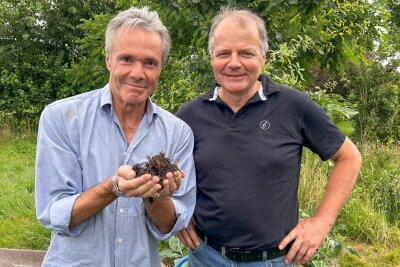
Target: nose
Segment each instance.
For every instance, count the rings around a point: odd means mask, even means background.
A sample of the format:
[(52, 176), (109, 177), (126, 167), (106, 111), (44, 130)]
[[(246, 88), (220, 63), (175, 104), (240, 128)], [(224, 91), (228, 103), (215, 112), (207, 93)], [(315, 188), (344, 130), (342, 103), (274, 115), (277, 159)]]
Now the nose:
[(137, 61), (132, 64), (130, 72), (130, 77), (136, 80), (141, 80), (145, 78), (144, 69), (142, 62)]
[(240, 59), (238, 54), (236, 53), (232, 53), (230, 57), (230, 59), (228, 63), (228, 67), (232, 68), (236, 68), (240, 67)]

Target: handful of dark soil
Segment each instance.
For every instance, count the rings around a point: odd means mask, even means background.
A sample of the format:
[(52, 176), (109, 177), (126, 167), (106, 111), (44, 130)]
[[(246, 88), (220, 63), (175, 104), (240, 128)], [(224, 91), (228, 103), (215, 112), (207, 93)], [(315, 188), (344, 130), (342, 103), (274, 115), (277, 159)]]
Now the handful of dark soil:
[(179, 169), (176, 163), (171, 162), (171, 160), (166, 157), (164, 152), (160, 152), (159, 154), (152, 157), (148, 157), (147, 156), (148, 160), (144, 165), (136, 164), (131, 168), (136, 172), (136, 177), (138, 177), (142, 175), (147, 173), (152, 175), (153, 176), (157, 176), (161, 179), (160, 180), (159, 182), (162, 187), (162, 181), (166, 178), (166, 174), (169, 172), (174, 172), (178, 170), (180, 170)]

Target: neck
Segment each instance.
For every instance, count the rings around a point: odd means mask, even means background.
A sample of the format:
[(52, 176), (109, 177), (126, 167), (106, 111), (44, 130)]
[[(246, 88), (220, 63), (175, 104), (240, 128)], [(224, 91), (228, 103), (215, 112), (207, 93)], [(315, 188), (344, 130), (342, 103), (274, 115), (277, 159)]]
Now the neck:
[(218, 95), (232, 110), (235, 113), (243, 107), (247, 102), (258, 90), (260, 86), (260, 82), (258, 80), (255, 85), (249, 90), (244, 93), (239, 93), (235, 94), (228, 91), (221, 87), (221, 88), (218, 93)]
[(117, 116), (123, 130), (126, 141), (129, 144), (133, 138), (145, 113), (146, 109), (146, 103), (140, 103), (142, 104), (135, 105), (131, 105), (121, 106), (115, 105), (114, 108), (116, 115)]

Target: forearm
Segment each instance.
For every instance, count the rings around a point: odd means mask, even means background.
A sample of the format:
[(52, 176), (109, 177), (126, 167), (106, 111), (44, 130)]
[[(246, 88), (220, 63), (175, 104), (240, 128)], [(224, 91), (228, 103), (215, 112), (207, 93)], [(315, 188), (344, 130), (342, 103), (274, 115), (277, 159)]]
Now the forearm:
[(361, 165), (361, 157), (358, 151), (353, 144), (347, 138), (345, 148), (347, 153), (339, 155), (333, 158), (335, 165), (333, 168), (329, 178), (325, 193), (319, 207), (316, 212), (315, 217), (323, 220), (331, 227), (332, 227), (340, 211), (349, 198), (355, 184)]
[(175, 212), (175, 208), (172, 199), (169, 197), (161, 199), (155, 198), (154, 197), (152, 202), (148, 199), (144, 199), (144, 205), (147, 215), (160, 232), (161, 233), (167, 233), (172, 230), (177, 220)]
[(112, 191), (111, 184), (111, 179), (108, 179), (92, 187), (81, 194), (76, 200), (73, 206), (71, 214), (71, 218), (69, 226), (70, 229), (78, 225), (87, 220), (99, 212), (112, 202), (117, 198)]

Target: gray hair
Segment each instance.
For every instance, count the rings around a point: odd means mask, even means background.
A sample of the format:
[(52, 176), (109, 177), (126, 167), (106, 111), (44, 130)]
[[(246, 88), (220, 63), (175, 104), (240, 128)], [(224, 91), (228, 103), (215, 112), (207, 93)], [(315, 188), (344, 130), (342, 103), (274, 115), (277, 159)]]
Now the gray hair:
[(259, 34), (259, 44), (261, 51), (264, 56), (268, 53), (268, 37), (266, 27), (263, 19), (253, 12), (248, 10), (242, 9), (241, 10), (234, 8), (226, 7), (222, 7), (218, 15), (214, 17), (210, 31), (209, 36), (208, 45), (208, 49), (210, 56), (212, 52), (214, 43), (214, 35), (217, 28), (222, 21), (227, 18), (231, 16), (238, 16), (242, 18), (247, 19), (255, 23)]
[(130, 9), (123, 11), (119, 13), (108, 23), (105, 36), (105, 48), (107, 53), (111, 55), (112, 47), (115, 35), (115, 34), (120, 27), (125, 27), (129, 29), (137, 27), (142, 28), (151, 32), (159, 33), (162, 43), (162, 65), (165, 62), (170, 51), (171, 47), (171, 38), (169, 34), (168, 30), (164, 25), (160, 19), (156, 11), (150, 11), (146, 5), (145, 7), (139, 8), (131, 7)]

